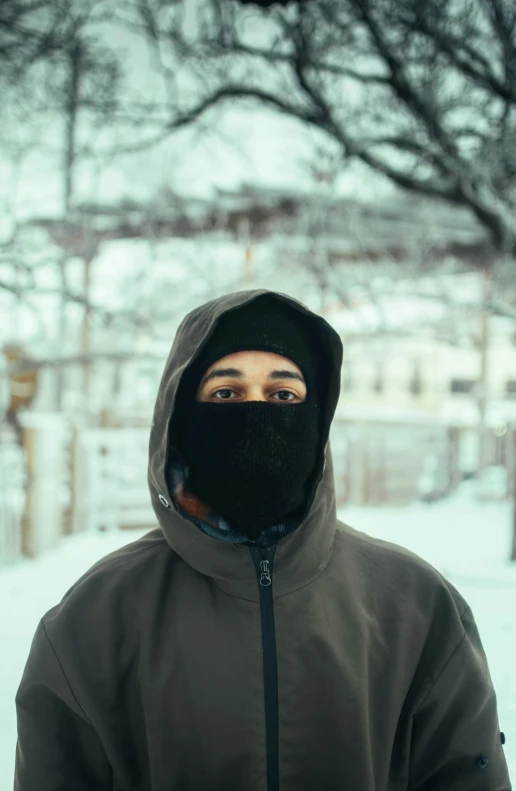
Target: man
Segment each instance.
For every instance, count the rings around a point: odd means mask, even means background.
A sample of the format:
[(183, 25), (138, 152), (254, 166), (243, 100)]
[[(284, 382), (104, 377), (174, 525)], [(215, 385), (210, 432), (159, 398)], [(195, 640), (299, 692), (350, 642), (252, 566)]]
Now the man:
[(159, 528), (97, 562), (40, 621), (17, 695), (18, 729), (15, 790), (24, 791), (338, 791), (444, 791), (511, 791), (493, 685), (472, 612), (459, 592), (430, 565), (406, 549), (356, 531), (336, 519), (333, 471), (328, 434), (339, 397), (342, 348), (340, 338), (326, 321), (289, 296), (264, 289), (227, 294), (190, 312), (180, 325), (160, 385), (151, 432), (148, 481)]

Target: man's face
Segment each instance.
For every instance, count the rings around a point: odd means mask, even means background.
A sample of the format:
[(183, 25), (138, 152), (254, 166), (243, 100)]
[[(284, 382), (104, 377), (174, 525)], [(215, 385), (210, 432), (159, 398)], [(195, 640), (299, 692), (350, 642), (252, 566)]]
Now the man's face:
[(202, 402), (243, 401), (263, 401), (277, 403), (299, 403), (305, 400), (307, 391), (303, 376), (299, 367), (290, 359), (274, 353), (262, 351), (241, 351), (223, 357), (209, 367), (202, 378), (196, 394), (196, 401)]

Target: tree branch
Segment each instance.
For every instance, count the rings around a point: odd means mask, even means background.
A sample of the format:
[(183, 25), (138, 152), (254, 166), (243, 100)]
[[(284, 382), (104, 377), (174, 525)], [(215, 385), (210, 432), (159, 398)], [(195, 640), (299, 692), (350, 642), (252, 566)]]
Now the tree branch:
[(439, 48), (448, 58), (450, 62), (462, 73), (469, 77), (481, 87), (497, 95), (504, 100), (512, 103), (516, 101), (516, 84), (514, 80), (507, 80), (502, 83), (491, 70), (491, 62), (483, 56), (481, 52), (472, 48), (462, 39), (456, 36), (446, 35), (439, 25), (435, 24), (430, 14), (424, 14), (418, 20), (421, 32), (427, 35), (430, 40), (434, 41)]
[(228, 99), (251, 99), (274, 108), (287, 115), (318, 126), (319, 117), (307, 109), (291, 104), (270, 92), (243, 84), (229, 84), (218, 89), (189, 110), (168, 121), (158, 133), (130, 146), (116, 146), (117, 153), (135, 153), (149, 149), (166, 139), (171, 133), (192, 124), (211, 108)]
[[(326, 73), (334, 76), (347, 77), (366, 84), (372, 84), (389, 85), (388, 79), (385, 75), (370, 73), (372, 74), (362, 73), (341, 64), (331, 63), (325, 60), (319, 59), (311, 59), (309, 65), (310, 70), (320, 73)], [(236, 52), (254, 57), (259, 57), (265, 62), (277, 63), (288, 65), (292, 64), (292, 55), (289, 53), (281, 53), (261, 48), (249, 46), (237, 40), (232, 40), (230, 46), (222, 49), (219, 56), (226, 56), (230, 53)]]
[(406, 73), (400, 54), (394, 52), (375, 17), (370, 6), (370, 0), (355, 0), (356, 7), (375, 43), (379, 54), (383, 59), (390, 72), (390, 83), (398, 98), (411, 107), (416, 116), (422, 121), (429, 135), (441, 148), (446, 157), (444, 164), (448, 163), (450, 174), (454, 174), (460, 161), (455, 143), (449, 136), (439, 122), (435, 107), (430, 107), (428, 104), (413, 86)]

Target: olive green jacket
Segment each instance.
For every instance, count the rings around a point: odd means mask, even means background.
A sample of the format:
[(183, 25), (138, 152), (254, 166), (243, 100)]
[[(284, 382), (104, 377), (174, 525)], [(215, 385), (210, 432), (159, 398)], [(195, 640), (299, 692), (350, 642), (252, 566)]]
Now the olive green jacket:
[(268, 291), (256, 290), (228, 294), (193, 310), (180, 325), (161, 380), (151, 432), (148, 481), (159, 527), (98, 561), (40, 620), (16, 697), (18, 724), (15, 791), (501, 791), (511, 791), (498, 720), (496, 696), (472, 611), (457, 589), (432, 566), (407, 549), (357, 531), (337, 520), (329, 431), (339, 396), (342, 344), (335, 330), (323, 319), (286, 295), (276, 295), (310, 316), (323, 345), (329, 373), (322, 449), (304, 514), (296, 528), (258, 546), (236, 539), (223, 519), (210, 525), (199, 510), (169, 484), (165, 468), (174, 447), (174, 403), (180, 378), (224, 312)]

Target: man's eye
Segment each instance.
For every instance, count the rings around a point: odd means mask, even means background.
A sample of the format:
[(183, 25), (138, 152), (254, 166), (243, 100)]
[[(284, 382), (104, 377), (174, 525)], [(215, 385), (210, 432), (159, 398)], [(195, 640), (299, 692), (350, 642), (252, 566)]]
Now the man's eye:
[(294, 397), (288, 399), (282, 398), (278, 400), (285, 401), (290, 401), (296, 398), (297, 396), (293, 392), (285, 390), (281, 390), (283, 391), (278, 391), (272, 395), (288, 394), (288, 395)]
[[(230, 394), (235, 392), (228, 388), (223, 388), (216, 391), (211, 395), (216, 396), (220, 396), (216, 400), (233, 400), (231, 397), (221, 396), (218, 394)], [(292, 397), (288, 398), (280, 398), (274, 400), (287, 401), (291, 401), (297, 398), (296, 394), (290, 391), (286, 390), (281, 390), (273, 394), (273, 396), (283, 395), (287, 394)]]
[[(234, 391), (225, 388), (215, 391), (213, 394), (214, 396), (218, 394), (219, 393), (231, 393)], [(232, 399), (224, 398), (222, 398), (220, 399), (217, 400), (230, 400)]]

